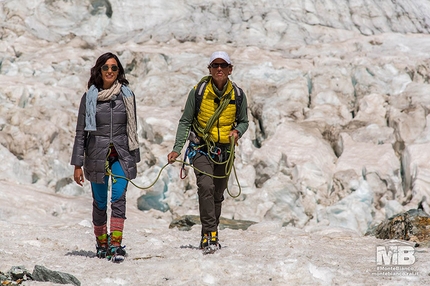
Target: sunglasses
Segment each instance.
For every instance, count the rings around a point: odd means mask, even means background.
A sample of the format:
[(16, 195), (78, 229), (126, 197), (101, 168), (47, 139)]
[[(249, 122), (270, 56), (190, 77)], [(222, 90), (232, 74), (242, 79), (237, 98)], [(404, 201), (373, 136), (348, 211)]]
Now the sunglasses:
[(226, 68), (230, 66), (230, 64), (226, 63), (214, 63), (210, 64), (210, 67), (216, 69), (219, 67), (224, 68)]
[(119, 71), (117, 70), (119, 69), (117, 65), (113, 65), (109, 67), (108, 65), (104, 65), (100, 68), (104, 71), (108, 71), (110, 67), (113, 72)]

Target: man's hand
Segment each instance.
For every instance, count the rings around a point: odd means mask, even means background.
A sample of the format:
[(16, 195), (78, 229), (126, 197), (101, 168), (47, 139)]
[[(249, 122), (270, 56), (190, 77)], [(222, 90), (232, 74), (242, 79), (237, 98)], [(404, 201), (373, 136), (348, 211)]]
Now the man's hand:
[(75, 166), (74, 173), (74, 180), (78, 185), (82, 186), (83, 181), (84, 183), (84, 178), (82, 168), (79, 166)]
[(238, 141), (240, 137), (239, 136), (239, 132), (236, 130), (231, 130), (229, 134), (229, 136), (234, 138), (234, 141), (236, 146), (238, 145)]
[(171, 152), (167, 155), (167, 157), (168, 163), (170, 164), (174, 163), (176, 159), (179, 155), (177, 152), (173, 151)]

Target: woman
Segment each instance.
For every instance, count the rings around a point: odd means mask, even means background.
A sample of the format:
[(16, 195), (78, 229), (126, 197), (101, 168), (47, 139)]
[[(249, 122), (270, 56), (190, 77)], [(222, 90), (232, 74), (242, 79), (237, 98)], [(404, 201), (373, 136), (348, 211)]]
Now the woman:
[[(93, 203), (92, 217), (97, 245), (96, 244), (97, 257), (111, 259), (116, 262), (122, 261), (125, 256), (125, 249), (121, 246), (126, 209), (126, 192), (129, 179), (134, 179), (137, 174), (137, 163), (140, 159), (137, 136), (137, 126), (135, 97), (133, 93), (128, 87), (129, 83), (125, 77), (124, 69), (117, 56), (111, 53), (105, 53), (97, 59), (95, 66), (91, 68), (91, 74), (88, 84), (88, 90), (82, 97), (79, 109), (71, 165), (75, 165), (74, 174), (74, 181), (81, 186), (84, 181), (84, 176), (91, 184)], [(110, 232), (108, 232), (107, 219), (107, 206), (109, 179), (111, 176), (111, 205)]]

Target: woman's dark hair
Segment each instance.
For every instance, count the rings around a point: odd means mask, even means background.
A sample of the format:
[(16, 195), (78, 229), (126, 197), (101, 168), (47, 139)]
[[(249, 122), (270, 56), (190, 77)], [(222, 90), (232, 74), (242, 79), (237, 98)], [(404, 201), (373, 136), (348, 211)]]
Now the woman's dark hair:
[(101, 67), (105, 64), (108, 59), (113, 58), (115, 59), (119, 68), (117, 79), (119, 83), (126, 85), (130, 84), (129, 83), (127, 79), (125, 77), (125, 72), (123, 67), (119, 59), (115, 54), (109, 52), (100, 56), (97, 60), (95, 64), (91, 69), (91, 74), (90, 78), (88, 82), (88, 88), (89, 88), (93, 85), (95, 85), (99, 90), (102, 89), (103, 85), (103, 81), (101, 73)]

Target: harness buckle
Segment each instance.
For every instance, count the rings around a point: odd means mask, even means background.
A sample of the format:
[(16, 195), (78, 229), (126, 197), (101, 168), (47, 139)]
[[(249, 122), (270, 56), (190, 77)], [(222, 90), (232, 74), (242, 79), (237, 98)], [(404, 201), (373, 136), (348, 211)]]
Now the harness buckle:
[(220, 148), (216, 146), (212, 146), (210, 149), (210, 153), (218, 156), (221, 155), (221, 150), (222, 152), (221, 148)]

